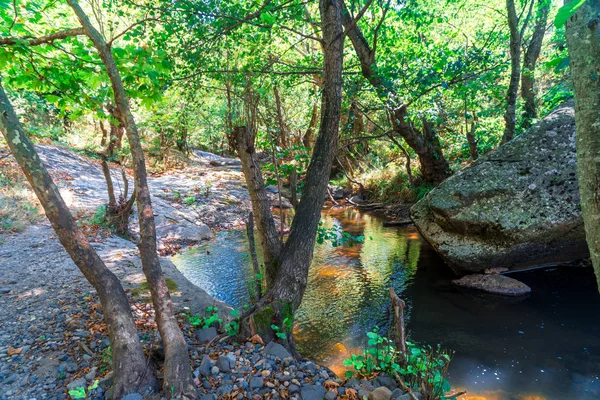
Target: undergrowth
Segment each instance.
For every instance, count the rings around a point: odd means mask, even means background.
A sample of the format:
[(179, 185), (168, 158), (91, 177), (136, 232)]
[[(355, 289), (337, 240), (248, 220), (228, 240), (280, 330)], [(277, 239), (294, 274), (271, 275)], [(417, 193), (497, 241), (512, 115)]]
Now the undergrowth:
[(347, 378), (356, 374), (360, 377), (371, 378), (381, 373), (385, 373), (391, 376), (396, 376), (404, 382), (405, 386), (414, 390), (419, 390), (426, 400), (432, 400), (445, 399), (445, 393), (450, 391), (451, 387), (447, 379), (448, 369), (453, 353), (443, 349), (439, 345), (435, 347), (426, 345), (422, 346), (411, 342), (406, 342), (406, 352), (404, 356), (395, 348), (391, 340), (382, 335), (376, 330), (367, 333), (368, 340), (367, 347), (362, 353), (354, 354), (348, 359), (344, 360), (344, 366), (351, 368), (347, 373)]

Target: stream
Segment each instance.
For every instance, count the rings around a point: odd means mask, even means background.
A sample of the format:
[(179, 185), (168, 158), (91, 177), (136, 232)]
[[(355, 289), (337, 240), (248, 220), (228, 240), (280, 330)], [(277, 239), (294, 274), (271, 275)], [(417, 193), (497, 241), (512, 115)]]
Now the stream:
[[(449, 379), (454, 387), (469, 392), (460, 399), (484, 400), (600, 399), (600, 299), (591, 268), (580, 267), (539, 269), (510, 274), (532, 287), (532, 294), (522, 298), (504, 298), (456, 290), (447, 283), (456, 276), (413, 227), (383, 227), (383, 221), (376, 216), (349, 208), (323, 209), (323, 222), (326, 227), (339, 227), (355, 236), (364, 235), (365, 243), (333, 247), (331, 243), (317, 244), (309, 276), (309, 283), (294, 325), (295, 340), (302, 354), (326, 365), (340, 376), (345, 372), (341, 362), (351, 353), (361, 351), (366, 345), (366, 332), (378, 326), (387, 327), (390, 286), (407, 304), (407, 329), (411, 341), (434, 346), (438, 344), (455, 352), (449, 371)], [(187, 249), (171, 259), (179, 270), (191, 281), (214, 297), (238, 309), (249, 303), (246, 283), (253, 276), (245, 233), (242, 229), (218, 232), (211, 242)]]

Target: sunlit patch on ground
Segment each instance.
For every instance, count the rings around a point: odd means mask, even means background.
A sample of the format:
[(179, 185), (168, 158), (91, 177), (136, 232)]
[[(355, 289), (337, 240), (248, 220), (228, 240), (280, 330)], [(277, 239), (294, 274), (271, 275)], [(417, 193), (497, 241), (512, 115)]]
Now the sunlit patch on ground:
[(18, 295), (18, 298), (21, 299), (28, 297), (34, 297), (39, 296), (47, 292), (45, 291), (47, 290), (39, 288), (35, 288), (26, 291)]

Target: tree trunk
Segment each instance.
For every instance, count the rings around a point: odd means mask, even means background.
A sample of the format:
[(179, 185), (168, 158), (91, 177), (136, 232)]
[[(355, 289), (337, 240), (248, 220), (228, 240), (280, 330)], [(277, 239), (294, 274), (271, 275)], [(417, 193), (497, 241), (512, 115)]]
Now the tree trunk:
[(157, 251), (155, 225), (143, 151), (138, 132), (128, 101), (120, 75), (111, 52), (104, 39), (92, 24), (76, 0), (68, 0), (69, 4), (74, 11), (86, 34), (91, 40), (96, 48), (109, 76), (115, 99), (115, 104), (118, 109), (128, 137), (132, 155), (140, 231), (140, 241), (138, 245), (141, 257), (143, 271), (148, 282), (156, 315), (156, 320), (162, 339), (165, 352), (165, 359), (163, 389), (165, 394), (172, 396), (185, 396), (189, 398), (197, 398), (197, 393), (193, 384), (186, 341), (175, 317), (171, 298), (162, 271)]
[(478, 155), (477, 141), (475, 138), (476, 122), (471, 122), (470, 127), (466, 126), (465, 125), (465, 129), (468, 129), (466, 134), (467, 140), (469, 146), (469, 150), (470, 156), (472, 160), (476, 160), (477, 159), (479, 154)]
[(510, 32), (510, 42), (509, 47), (511, 62), (511, 71), (509, 84), (506, 96), (506, 108), (504, 116), (505, 123), (505, 127), (501, 143), (505, 143), (509, 141), (514, 137), (516, 126), (516, 104), (520, 78), (521, 74), (521, 37), (518, 24), (520, 24), (515, 5), (515, 0), (506, 0), (509, 30)]
[[(405, 139), (406, 143), (413, 149), (419, 158), (423, 180), (428, 183), (436, 184), (448, 177), (451, 173), (449, 166), (444, 156), (437, 135), (427, 138), (417, 132), (407, 117), (407, 108), (405, 104), (388, 104), (389, 112), (393, 130)], [(342, 20), (355, 51), (359, 58), (363, 75), (375, 89), (381, 99), (399, 98), (389, 82), (385, 82), (383, 78), (377, 74), (377, 68), (375, 60), (375, 54), (357, 24), (353, 23), (353, 19), (350, 15), (344, 3), (343, 4)]]
[(550, 5), (550, 1), (546, 0), (539, 0), (539, 8), (537, 11), (536, 21), (533, 33), (524, 55), (523, 62), (523, 69), (521, 79), (521, 96), (524, 101), (523, 128), (529, 128), (533, 119), (537, 118), (537, 110), (535, 98), (535, 69), (540, 53), (546, 29)]
[(249, 127), (243, 126), (233, 127), (233, 131), (230, 137), (231, 147), (235, 149), (241, 161), (242, 167), (249, 193), (257, 226), (259, 233), (264, 256), (265, 268), (265, 275), (267, 287), (271, 287), (275, 280), (277, 273), (278, 261), (282, 247), (273, 218), (259, 162), (256, 154), (254, 142), (255, 138), (254, 134)]
[[(600, 81), (598, 77), (598, 66), (600, 58), (600, 24), (598, 18), (600, 14), (600, 0), (587, 0), (566, 23), (566, 40), (571, 63), (571, 70), (574, 86), (577, 160), (579, 189), (587, 242), (598, 283), (600, 289), (600, 109)], [(571, 3), (567, 0), (565, 4)]]
[(323, 86), (320, 129), (306, 177), (306, 184), (293, 221), (288, 239), (282, 251), (276, 280), (250, 316), (246, 317), (244, 325), (252, 327), (264, 338), (269, 339), (275, 335), (270, 325), (276, 325), (286, 332), (287, 345), (294, 351), (291, 329), (291, 322), (294, 312), (299, 306), (306, 288), (308, 277), (308, 270), (312, 260), (318, 224), (320, 220), (332, 163), (336, 154), (341, 112), (342, 86), (343, 50), (344, 38), (342, 31), (341, 15), (342, 5), (341, 0), (320, 0), (320, 7), (322, 32), (325, 45), (323, 46), (324, 58)]
[(282, 105), (279, 90), (277, 86), (273, 88), (276, 105), (277, 117), (279, 128), (279, 145), (284, 149), (288, 149), (287, 127), (284, 120)]
[(0, 128), (14, 156), (37, 196), (62, 245), (83, 274), (96, 290), (99, 296), (111, 343), (114, 376), (113, 391), (114, 398), (119, 399), (128, 393), (135, 392), (138, 387), (141, 392), (149, 386), (154, 386), (154, 378), (152, 373), (146, 370), (146, 361), (131, 312), (126, 295), (118, 279), (106, 266), (88, 242), (69, 211), (52, 179), (39, 158), (32, 143), (23, 129), (1, 85), (0, 87)]
[(311, 119), (308, 127), (302, 139), (303, 146), (309, 149), (311, 149), (313, 145), (313, 138), (318, 121), (319, 117), (318, 111), (318, 104), (315, 102), (313, 105), (311, 113)]

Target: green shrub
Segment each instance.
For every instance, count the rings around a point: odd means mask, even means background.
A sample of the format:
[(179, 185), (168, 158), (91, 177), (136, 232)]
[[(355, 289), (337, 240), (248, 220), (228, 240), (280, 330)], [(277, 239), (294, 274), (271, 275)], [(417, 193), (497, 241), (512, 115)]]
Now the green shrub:
[(407, 352), (404, 358), (389, 339), (379, 334), (377, 328), (373, 332), (367, 332), (368, 341), (366, 349), (360, 354), (352, 354), (349, 359), (344, 360), (344, 366), (351, 367), (354, 371), (348, 371), (346, 376), (351, 377), (355, 373), (363, 377), (370, 377), (380, 373), (386, 373), (391, 376), (398, 374), (408, 387), (427, 391), (424, 396), (429, 399), (445, 399), (445, 393), (449, 391), (451, 387), (446, 377), (452, 353), (442, 349), (439, 345), (434, 348), (430, 346), (420, 346), (411, 342), (406, 342)]

